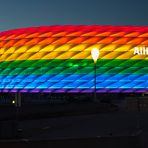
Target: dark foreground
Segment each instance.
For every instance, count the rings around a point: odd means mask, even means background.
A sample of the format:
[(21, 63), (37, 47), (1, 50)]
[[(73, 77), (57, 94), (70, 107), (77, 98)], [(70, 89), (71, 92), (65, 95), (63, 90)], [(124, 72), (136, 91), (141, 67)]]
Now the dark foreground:
[(115, 137), (112, 136), (108, 137), (103, 137), (81, 138), (68, 139), (54, 140), (46, 140), (30, 141), (23, 139), (25, 140), (13, 141), (4, 141), (0, 143), (0, 147), (6, 147), (25, 148), (39, 148), (43, 147), (50, 148), (57, 148), (61, 147), (68, 148), (88, 148), (92, 147), (93, 148), (114, 148), (141, 148), (141, 143), (140, 145), (139, 137), (137, 136), (121, 136)]
[[(78, 105), (71, 105), (63, 107), (53, 107), (49, 108), (49, 106), (37, 106), (30, 108), (28, 106), (26, 111), (25, 108), (21, 108), (19, 117), (17, 121), (16, 120), (15, 111), (11, 112), (12, 108), (4, 115), (4, 107), (3, 110), (3, 114), (0, 115), (1, 119), (0, 124), (0, 136), (2, 137), (0, 143), (0, 147), (37, 147), (48, 147), (52, 148), (63, 147), (67, 148), (86, 147), (97, 147), (104, 148), (108, 147), (119, 148), (148, 148), (148, 112), (127, 112), (118, 110), (114, 107), (104, 106), (100, 109), (99, 105), (88, 104), (82, 105)], [(9, 124), (12, 126), (6, 126)], [(54, 111), (54, 116), (52, 115)], [(102, 110), (106, 109), (106, 111)], [(18, 130), (16, 133), (16, 129)]]

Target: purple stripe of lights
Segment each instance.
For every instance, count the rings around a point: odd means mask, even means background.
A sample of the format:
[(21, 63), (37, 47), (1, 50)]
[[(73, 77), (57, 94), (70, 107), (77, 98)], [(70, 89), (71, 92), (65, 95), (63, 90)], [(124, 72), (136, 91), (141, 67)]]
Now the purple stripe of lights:
[[(4, 92), (5, 93), (9, 92), (16, 93), (14, 92), (29, 93), (93, 93), (94, 91), (94, 89), (42, 89), (44, 90), (40, 89), (19, 89), (21, 90), (13, 89), (2, 89), (4, 90), (0, 90), (0, 92)], [(120, 93), (118, 92), (125, 93), (141, 93), (148, 92), (148, 91), (147, 87), (146, 89), (97, 89), (96, 92), (99, 93)]]

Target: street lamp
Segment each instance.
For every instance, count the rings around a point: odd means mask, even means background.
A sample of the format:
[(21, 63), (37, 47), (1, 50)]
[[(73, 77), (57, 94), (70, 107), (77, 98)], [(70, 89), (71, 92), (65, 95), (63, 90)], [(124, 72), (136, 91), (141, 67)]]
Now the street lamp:
[(95, 71), (94, 76), (94, 87), (95, 85), (94, 92), (94, 99), (95, 103), (97, 99), (96, 98), (96, 67), (97, 61), (99, 57), (100, 53), (98, 48), (93, 48), (91, 51), (91, 55), (93, 59), (94, 63), (94, 73)]
[[(19, 115), (21, 104), (21, 93), (20, 92), (16, 92), (15, 95), (15, 100), (12, 101), (13, 104), (15, 104), (16, 112), (16, 122), (17, 132), (19, 132), (23, 130), (19, 128)], [(19, 135), (17, 135), (19, 138), (20, 134), (21, 133), (16, 133)]]
[(20, 92), (16, 92), (15, 95), (15, 106), (17, 107), (21, 107), (21, 93)]

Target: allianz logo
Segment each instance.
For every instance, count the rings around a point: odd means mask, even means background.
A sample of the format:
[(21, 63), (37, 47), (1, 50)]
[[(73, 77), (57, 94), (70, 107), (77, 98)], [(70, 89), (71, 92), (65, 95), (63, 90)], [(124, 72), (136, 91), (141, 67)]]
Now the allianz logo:
[(134, 55), (148, 55), (148, 47), (135, 47), (134, 50)]

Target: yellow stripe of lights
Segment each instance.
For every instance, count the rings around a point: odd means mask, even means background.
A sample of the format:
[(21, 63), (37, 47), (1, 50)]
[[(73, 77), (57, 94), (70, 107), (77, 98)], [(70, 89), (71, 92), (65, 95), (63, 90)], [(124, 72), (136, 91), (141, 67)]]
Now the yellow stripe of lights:
[(76, 45), (72, 44), (65, 44), (61, 46), (54, 44), (49, 44), (51, 45), (44, 46), (40, 45), (30, 46), (14, 47), (6, 48), (1, 48), (0, 53), (0, 62), (4, 61), (23, 60), (29, 60), (48, 59), (92, 59), (91, 54), (91, 50), (94, 48), (98, 48), (100, 51), (100, 59), (148, 59), (147, 55), (134, 55), (134, 51), (135, 47), (140, 47), (140, 45), (136, 46), (132, 45), (123, 45), (111, 44), (107, 45), (101, 44), (95, 44), (91, 45), (87, 44), (80, 44)]

